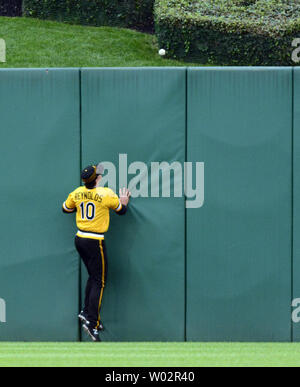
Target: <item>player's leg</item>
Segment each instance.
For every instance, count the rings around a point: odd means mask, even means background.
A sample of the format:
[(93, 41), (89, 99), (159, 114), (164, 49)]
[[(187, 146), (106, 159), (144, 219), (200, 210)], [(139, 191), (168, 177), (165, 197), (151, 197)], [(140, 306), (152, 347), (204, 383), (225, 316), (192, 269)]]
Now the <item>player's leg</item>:
[(98, 308), (98, 312), (97, 329), (102, 330), (104, 330), (103, 323), (102, 325), (101, 318), (101, 310), (103, 298), (104, 291), (106, 284), (108, 268), (108, 264), (106, 247), (105, 242), (106, 241), (102, 240), (100, 242), (100, 249), (102, 266), (101, 277), (101, 286), (99, 302)]
[(90, 252), (94, 255), (89, 261), (89, 267), (91, 283), (91, 287), (89, 301), (89, 305), (88, 318), (90, 325), (93, 329), (99, 329), (100, 325), (100, 313), (102, 304), (104, 288), (105, 287), (106, 271), (107, 262), (105, 252), (104, 243), (104, 240), (97, 241), (97, 245), (93, 244), (91, 247)]
[(91, 279), (89, 276), (89, 278), (86, 285), (85, 292), (84, 308), (83, 309), (78, 316), (82, 323), (87, 323), (88, 321), (88, 315), (89, 301), (91, 288), (92, 286)]
[(84, 308), (83, 310), (85, 315), (87, 316), (88, 314), (89, 306), (89, 302), (90, 294), (92, 287), (92, 282), (90, 276), (89, 278), (86, 285), (85, 292)]
[(83, 309), (78, 316), (81, 321), (85, 323), (87, 320), (88, 312), (89, 292), (90, 294), (91, 284), (90, 275), (88, 267), (89, 257), (89, 253), (87, 249), (88, 241), (86, 243), (86, 239), (76, 236), (75, 241), (75, 245), (78, 252), (88, 272), (89, 276), (89, 278), (86, 285), (85, 292), (85, 296), (84, 307)]
[(101, 271), (100, 257), (99, 240), (90, 239), (86, 238), (81, 238), (77, 237), (75, 243), (77, 249), (87, 269), (89, 276), (87, 284), (86, 289), (85, 313), (81, 312), (78, 317), (84, 322), (83, 328), (92, 339), (94, 341), (100, 341), (98, 329), (95, 328), (97, 324), (95, 321), (97, 317), (94, 316), (93, 310), (95, 301), (94, 300), (95, 296), (96, 288), (101, 287), (101, 283), (98, 284), (99, 271)]

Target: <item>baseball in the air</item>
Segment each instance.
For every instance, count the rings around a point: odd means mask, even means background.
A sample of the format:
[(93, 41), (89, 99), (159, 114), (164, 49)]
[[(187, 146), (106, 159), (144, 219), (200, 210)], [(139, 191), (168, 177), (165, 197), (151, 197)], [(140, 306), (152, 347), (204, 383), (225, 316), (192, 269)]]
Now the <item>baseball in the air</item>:
[(160, 57), (161, 56), (165, 56), (166, 54), (166, 53), (165, 49), (160, 49), (159, 52)]

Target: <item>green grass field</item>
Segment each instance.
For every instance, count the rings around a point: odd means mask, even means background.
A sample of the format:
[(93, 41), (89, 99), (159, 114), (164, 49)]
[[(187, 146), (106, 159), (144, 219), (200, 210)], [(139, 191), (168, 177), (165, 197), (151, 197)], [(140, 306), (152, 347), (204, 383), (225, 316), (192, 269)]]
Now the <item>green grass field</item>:
[(155, 35), (146, 34), (127, 29), (104, 27), (89, 27), (25, 18), (10, 18), (0, 17), (0, 37), (6, 41), (7, 51), (7, 63), (0, 63), (0, 68), (26, 68), (31, 67), (35, 68), (60, 67), (109, 67), (164, 66), (186, 66), (186, 63), (161, 58), (158, 54), (158, 47)]
[(300, 366), (300, 344), (282, 343), (240, 344), (242, 343), (101, 343), (97, 344), (91, 343), (0, 343), (0, 367), (15, 366), (71, 366), (78, 367), (82, 366), (117, 367), (140, 367), (144, 366), (177, 367), (226, 366), (232, 367), (237, 366)]

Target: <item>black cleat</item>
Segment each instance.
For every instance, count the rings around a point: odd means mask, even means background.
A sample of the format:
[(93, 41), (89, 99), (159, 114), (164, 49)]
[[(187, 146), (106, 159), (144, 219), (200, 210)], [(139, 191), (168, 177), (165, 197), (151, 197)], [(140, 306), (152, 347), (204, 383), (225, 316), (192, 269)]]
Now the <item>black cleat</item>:
[[(88, 326), (89, 322), (87, 318), (87, 316), (82, 310), (78, 316), (79, 319), (83, 324), (87, 324)], [(101, 321), (98, 328), (99, 331), (104, 331), (105, 328), (104, 327)]]
[(98, 328), (99, 331), (104, 331), (105, 329), (101, 321)]
[(99, 331), (95, 329), (90, 328), (86, 323), (85, 325), (84, 323), (83, 328), (88, 335), (89, 335), (93, 342), (101, 342), (99, 335)]
[(78, 316), (79, 320), (84, 324), (88, 322), (87, 317), (87, 315), (83, 312), (85, 311), (81, 311), (79, 315)]

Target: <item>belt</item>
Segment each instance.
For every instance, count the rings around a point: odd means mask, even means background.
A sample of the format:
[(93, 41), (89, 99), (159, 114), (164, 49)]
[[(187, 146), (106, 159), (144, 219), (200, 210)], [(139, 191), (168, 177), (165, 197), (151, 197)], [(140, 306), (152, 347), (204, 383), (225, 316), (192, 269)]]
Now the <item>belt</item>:
[(97, 239), (99, 240), (104, 239), (104, 234), (100, 234), (91, 232), (87, 232), (79, 230), (78, 231), (76, 235), (77, 235), (77, 236), (82, 238)]

